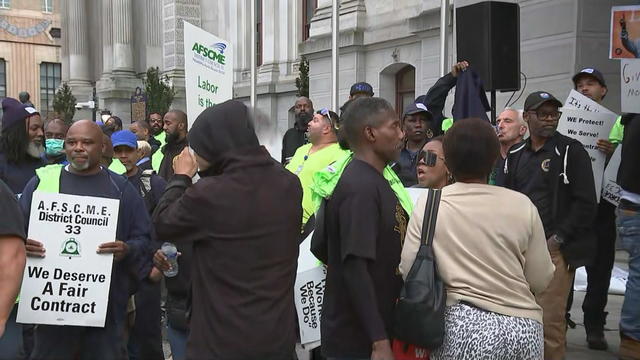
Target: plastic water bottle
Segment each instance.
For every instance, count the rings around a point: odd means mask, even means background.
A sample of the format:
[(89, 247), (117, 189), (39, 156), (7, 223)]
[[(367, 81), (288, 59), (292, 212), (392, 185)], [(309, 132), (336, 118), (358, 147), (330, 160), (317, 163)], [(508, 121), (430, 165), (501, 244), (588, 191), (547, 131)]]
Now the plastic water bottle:
[(173, 243), (166, 242), (162, 245), (161, 249), (170, 264), (170, 269), (164, 272), (165, 277), (175, 277), (178, 273), (178, 265), (177, 260), (178, 252), (176, 247)]

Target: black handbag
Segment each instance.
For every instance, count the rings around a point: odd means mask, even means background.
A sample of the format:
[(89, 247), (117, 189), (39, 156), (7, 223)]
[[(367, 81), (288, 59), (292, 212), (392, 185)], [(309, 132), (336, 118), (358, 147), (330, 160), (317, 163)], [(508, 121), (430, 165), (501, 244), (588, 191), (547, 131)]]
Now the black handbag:
[(441, 345), (444, 337), (444, 315), (446, 303), (446, 296), (444, 285), (439, 276), (432, 246), (441, 191), (430, 189), (428, 195), (422, 227), (421, 236), (421, 243), (414, 262), (407, 276), (395, 309), (394, 328), (394, 337), (406, 343), (430, 349), (435, 349)]

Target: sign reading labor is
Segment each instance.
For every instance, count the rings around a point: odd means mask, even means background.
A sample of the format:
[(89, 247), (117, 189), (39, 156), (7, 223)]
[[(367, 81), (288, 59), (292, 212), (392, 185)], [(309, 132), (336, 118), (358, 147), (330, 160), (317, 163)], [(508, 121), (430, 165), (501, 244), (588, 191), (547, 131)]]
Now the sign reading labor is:
[(621, 111), (631, 113), (640, 113), (640, 60), (634, 59), (622, 59), (621, 64)]
[(46, 250), (44, 258), (28, 257), (24, 272), (17, 317), (18, 323), (104, 327), (107, 309), (113, 259), (113, 254), (98, 254), (97, 250), (100, 244), (115, 241), (119, 206), (119, 200), (102, 198), (40, 192), (36, 191), (33, 196), (29, 222), (29, 238), (41, 242)]
[(184, 26), (184, 59), (187, 114), (190, 125), (204, 109), (231, 99), (233, 95), (233, 53), (229, 42), (207, 32), (185, 21)]
[(574, 109), (563, 109), (562, 116), (559, 121), (557, 131), (565, 135), (580, 141), (591, 158), (597, 199), (599, 199), (602, 185), (602, 181), (606, 157), (604, 153), (598, 150), (596, 142), (600, 139), (607, 139), (618, 115), (611, 113), (591, 112)]

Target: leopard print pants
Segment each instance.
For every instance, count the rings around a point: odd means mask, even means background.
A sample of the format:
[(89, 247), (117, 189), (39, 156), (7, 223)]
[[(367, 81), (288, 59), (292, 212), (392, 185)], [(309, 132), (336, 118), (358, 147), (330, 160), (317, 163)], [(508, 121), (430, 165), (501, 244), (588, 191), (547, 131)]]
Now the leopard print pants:
[(509, 316), (487, 311), (462, 303), (446, 307), (445, 318), (445, 334), (442, 346), (434, 351), (431, 355), (431, 360), (461, 360), (465, 359), (474, 360), (539, 360), (543, 359), (544, 344), (543, 339), (543, 324), (531, 319)]

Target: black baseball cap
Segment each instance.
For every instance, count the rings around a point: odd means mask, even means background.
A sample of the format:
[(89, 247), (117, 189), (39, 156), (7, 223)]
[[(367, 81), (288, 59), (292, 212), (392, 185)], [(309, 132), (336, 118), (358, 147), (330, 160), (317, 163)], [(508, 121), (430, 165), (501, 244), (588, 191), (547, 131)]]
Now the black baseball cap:
[(552, 102), (555, 106), (561, 107), (564, 105), (551, 94), (547, 92), (543, 91), (537, 91), (529, 94), (525, 101), (524, 110), (527, 111), (532, 110), (536, 110), (543, 104), (547, 102)]
[(429, 118), (433, 119), (433, 115), (431, 112), (424, 104), (420, 103), (410, 103), (404, 110), (402, 118), (403, 120), (407, 115), (411, 115), (419, 113), (424, 113), (428, 114)]
[(352, 96), (357, 93), (365, 93), (369, 95), (369, 96), (373, 96), (374, 94), (372, 86), (369, 83), (365, 82), (360, 82), (353, 84), (350, 89), (350, 96)]
[(594, 68), (584, 68), (573, 76), (572, 80), (574, 84), (574, 87), (576, 87), (578, 81), (581, 77), (588, 76), (595, 78), (603, 87), (607, 87), (606, 83), (603, 76), (601, 72)]

